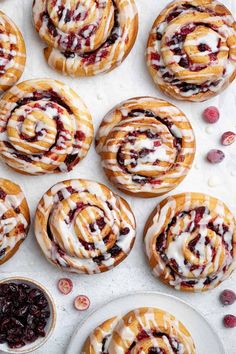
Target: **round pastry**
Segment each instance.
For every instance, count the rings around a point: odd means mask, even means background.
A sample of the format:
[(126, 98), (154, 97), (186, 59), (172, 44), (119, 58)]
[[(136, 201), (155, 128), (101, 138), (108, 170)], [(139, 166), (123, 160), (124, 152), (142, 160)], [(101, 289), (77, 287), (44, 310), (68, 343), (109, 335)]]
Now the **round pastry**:
[(90, 76), (110, 71), (119, 65), (126, 58), (133, 46), (138, 32), (138, 18), (137, 9), (134, 0), (68, 0), (34, 0), (33, 11), (33, 17), (36, 29), (43, 41), (47, 43), (48, 47), (44, 49), (44, 55), (50, 66), (58, 71), (70, 76)]
[(195, 153), (195, 140), (193, 131), (189, 122), (183, 112), (173, 105), (163, 100), (150, 97), (140, 97), (128, 100), (117, 106), (107, 114), (102, 122), (97, 134), (96, 141), (96, 148), (102, 159), (105, 172), (111, 182), (124, 192), (141, 197), (154, 197), (168, 192), (174, 188), (184, 179), (192, 165)]
[(1, 11), (0, 12), (0, 94), (7, 90), (17, 82), (21, 76), (24, 70), (26, 58), (26, 52), (24, 40), (21, 33), (18, 28), (10, 18)]
[(8, 180), (0, 178), (0, 265), (4, 263), (14, 255), (26, 237), (29, 229), (30, 223), (30, 215), (28, 205), (24, 195), (20, 187), (16, 184)]
[(37, 240), (46, 258), (52, 263), (67, 271), (91, 274), (104, 272), (113, 268), (126, 258), (132, 248), (135, 238), (135, 228), (136, 228), (134, 216), (127, 202), (122, 198), (112, 193), (106, 186), (99, 183), (87, 180), (76, 179), (74, 180), (68, 180), (57, 184), (47, 191), (40, 201), (37, 208), (35, 222), (35, 232)]
[(106, 321), (96, 328), (87, 339), (82, 350), (82, 354), (97, 354), (101, 353), (106, 354), (128, 354), (126, 353), (135, 354), (141, 353), (143, 354), (160, 353), (195, 354), (195, 346), (192, 337), (184, 325), (171, 314), (156, 308), (139, 308), (130, 312), (121, 318), (115, 317)]
[(150, 265), (155, 276), (165, 283), (179, 290), (190, 291), (205, 291), (216, 287), (223, 281), (229, 277), (232, 272), (236, 267), (236, 221), (231, 213), (225, 204), (215, 198), (199, 193), (184, 193), (178, 195), (172, 196), (165, 199), (160, 203), (150, 216), (145, 227), (145, 246)]
[(61, 82), (49, 79), (40, 79), (36, 80), (31, 80), (20, 83), (5, 93), (0, 102), (0, 154), (7, 164), (13, 168), (18, 172), (34, 175), (49, 173), (66, 172), (70, 171), (87, 153), (93, 138), (93, 129), (92, 120), (87, 108), (77, 94), (71, 89)]
[(229, 10), (223, 5), (217, 1), (213, 0), (177, 0), (172, 2), (163, 10), (154, 23), (149, 36), (146, 55), (148, 68), (154, 81), (164, 93), (175, 99), (193, 101), (204, 101), (218, 94), (228, 86), (234, 79), (236, 75), (236, 24)]

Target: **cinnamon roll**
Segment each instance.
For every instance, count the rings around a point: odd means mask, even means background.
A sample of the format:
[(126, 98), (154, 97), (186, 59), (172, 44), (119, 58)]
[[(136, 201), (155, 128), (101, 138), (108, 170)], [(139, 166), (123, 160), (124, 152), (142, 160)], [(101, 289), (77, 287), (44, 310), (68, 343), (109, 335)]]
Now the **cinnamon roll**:
[(87, 180), (77, 179), (60, 182), (47, 191), (40, 201), (37, 208), (35, 222), (35, 234), (38, 242), (46, 258), (52, 263), (67, 271), (91, 274), (103, 272), (111, 269), (116, 266), (127, 257), (132, 248), (135, 238), (135, 221), (134, 216), (127, 202), (122, 198), (112, 193), (106, 186), (99, 183)]
[(225, 204), (215, 198), (199, 193), (185, 193), (169, 197), (163, 200), (152, 213), (147, 222), (145, 228), (145, 247), (149, 262), (155, 276), (165, 283), (179, 290), (190, 291), (205, 291), (216, 287), (223, 281), (228, 278), (236, 267), (236, 221), (231, 213)]
[(0, 11), (0, 94), (7, 90), (17, 82), (21, 76), (24, 70), (26, 58), (26, 52), (24, 40), (20, 31), (14, 23), (7, 15)]
[(14, 255), (26, 237), (29, 229), (30, 223), (30, 215), (28, 205), (24, 195), (20, 187), (16, 184), (9, 180), (0, 178), (0, 265), (4, 263)]
[(101, 157), (105, 172), (109, 179), (114, 184), (125, 193), (143, 197), (154, 197), (168, 192), (174, 188), (184, 179), (192, 165), (195, 153), (195, 140), (193, 131), (189, 122), (183, 112), (173, 105), (163, 100), (150, 97), (138, 97), (123, 102), (110, 111), (105, 117), (101, 124), (96, 137), (96, 148)]
[(218, 1), (212, 0), (177, 0), (170, 3), (161, 13), (157, 18), (154, 23), (149, 36), (146, 55), (148, 68), (153, 79), (157, 86), (166, 94), (175, 99), (193, 101), (204, 101), (222, 92), (234, 79), (236, 75), (236, 24), (232, 15), (228, 9)]
[(136, 39), (138, 28), (138, 20), (137, 9), (134, 0), (73, 0), (34, 0), (33, 9), (33, 16), (35, 27), (41, 38), (46, 43), (48, 47), (44, 49), (44, 55), (50, 66), (58, 71), (70, 76), (91, 76), (110, 71), (122, 63), (132, 48)]
[(0, 102), (0, 154), (7, 164), (18, 172), (34, 175), (49, 173), (68, 172), (86, 155), (91, 143), (93, 136), (93, 128), (91, 116), (86, 106), (77, 94), (71, 89), (61, 82), (49, 79), (39, 79), (37, 80), (31, 80), (20, 83), (5, 93)]
[(93, 331), (87, 339), (82, 350), (82, 354), (97, 354), (101, 353), (106, 354), (126, 354), (128, 353), (133, 354), (140, 353), (144, 354), (159, 353), (193, 354), (196, 352), (193, 340), (189, 332), (183, 324), (168, 312), (155, 308), (139, 308), (132, 311), (120, 318), (115, 317), (104, 322)]

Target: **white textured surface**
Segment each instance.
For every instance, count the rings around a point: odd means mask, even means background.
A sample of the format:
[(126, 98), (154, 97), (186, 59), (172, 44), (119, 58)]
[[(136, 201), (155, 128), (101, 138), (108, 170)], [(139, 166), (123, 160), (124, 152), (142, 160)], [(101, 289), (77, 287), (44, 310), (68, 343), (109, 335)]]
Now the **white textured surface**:
[[(129, 257), (118, 267), (107, 273), (94, 276), (87, 276), (69, 275), (74, 281), (74, 290), (72, 294), (66, 297), (59, 294), (56, 287), (57, 280), (66, 274), (51, 266), (43, 257), (36, 243), (32, 229), (28, 237), (16, 255), (1, 268), (1, 277), (12, 275), (23, 275), (34, 278), (46, 285), (56, 300), (58, 312), (58, 319), (56, 329), (50, 341), (36, 353), (63, 354), (70, 337), (80, 320), (88, 314), (74, 311), (72, 303), (74, 298), (77, 294), (87, 294), (91, 300), (91, 310), (112, 298), (129, 291), (142, 290), (156, 290), (175, 295), (185, 300), (204, 313), (206, 317), (219, 334), (225, 346), (227, 354), (236, 354), (236, 339), (235, 330), (225, 330), (222, 325), (222, 318), (224, 314), (236, 312), (236, 305), (223, 309), (218, 300), (219, 292), (226, 287), (236, 290), (236, 273), (218, 288), (208, 293), (202, 294), (190, 294), (180, 293), (166, 287), (152, 276), (143, 252), (142, 239), (142, 232), (144, 224), (150, 212), (161, 198), (146, 200), (125, 197), (131, 204), (138, 222), (137, 237), (134, 249)], [(33, 28), (31, 17), (31, 0), (0, 0), (0, 9), (5, 11), (17, 24), (23, 33), (26, 42), (28, 58), (26, 68), (22, 79), (48, 77), (62, 80), (74, 88), (85, 101), (93, 116), (96, 129), (104, 114), (116, 104), (125, 99), (136, 96), (145, 95), (155, 95), (163, 98), (162, 94), (156, 90), (147, 72), (144, 57), (144, 50), (149, 30), (156, 16), (168, 1), (164, 0), (136, 0), (140, 15), (140, 24), (139, 35), (135, 46), (128, 58), (119, 68), (104, 76), (81, 79), (69, 79), (55, 73), (49, 68), (43, 58), (42, 49), (44, 45), (39, 39)], [(225, 161), (217, 166), (209, 165), (204, 159), (206, 152), (211, 148), (218, 147), (221, 133), (226, 130), (236, 130), (235, 114), (236, 110), (236, 82), (229, 89), (216, 98), (204, 103), (194, 104), (171, 101), (182, 109), (188, 116), (195, 130), (197, 141), (197, 154), (194, 167), (186, 179), (174, 192), (189, 191), (195, 191), (206, 192), (222, 199), (236, 215), (236, 145), (224, 148), (226, 155)], [(109, 185), (102, 171), (99, 158), (92, 146), (88, 155), (83, 162), (78, 165), (73, 172), (66, 174), (35, 177), (22, 176), (18, 174), (1, 164), (1, 177), (12, 179), (23, 187), (31, 209), (32, 219), (36, 205), (43, 193), (53, 184), (64, 179), (75, 177), (94, 179)], [(210, 105), (216, 105), (220, 107), (221, 113), (221, 120), (212, 129), (211, 135), (206, 132), (206, 125), (201, 118), (202, 109)], [(223, 182), (213, 187), (209, 187), (208, 181), (213, 175)], [(236, 0), (223, 0), (232, 9), (236, 18)], [(206, 350), (204, 354), (208, 352), (206, 343)]]

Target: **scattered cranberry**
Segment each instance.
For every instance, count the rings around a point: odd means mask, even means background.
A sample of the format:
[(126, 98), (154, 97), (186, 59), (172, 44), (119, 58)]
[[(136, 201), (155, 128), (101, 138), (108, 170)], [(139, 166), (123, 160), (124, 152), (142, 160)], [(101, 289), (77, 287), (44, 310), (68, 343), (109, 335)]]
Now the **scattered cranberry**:
[(236, 134), (230, 131), (228, 131), (224, 133), (221, 138), (221, 143), (225, 146), (227, 146), (233, 144), (236, 140)]
[(40, 337), (45, 337), (46, 334), (45, 329), (48, 320), (50, 316), (50, 310), (48, 302), (43, 292), (39, 289), (30, 287), (28, 284), (24, 283), (17, 284), (12, 282), (13, 283), (6, 283), (0, 284), (0, 343), (7, 343), (9, 347), (14, 349), (22, 347), (29, 343), (33, 342)]
[(213, 149), (209, 151), (207, 155), (207, 159), (210, 163), (215, 164), (219, 163), (223, 161), (225, 157), (225, 155), (221, 150)]
[(58, 281), (58, 288), (59, 290), (62, 294), (67, 295), (72, 291), (73, 287), (73, 283), (71, 279), (67, 278), (63, 278)]
[(220, 295), (220, 300), (223, 305), (232, 305), (236, 300), (236, 294), (231, 290), (227, 289), (223, 291)]
[(76, 297), (74, 301), (74, 306), (76, 310), (83, 311), (88, 309), (90, 305), (90, 301), (88, 297), (84, 295), (80, 295)]
[(218, 109), (216, 108), (218, 107), (211, 106), (207, 108), (203, 111), (203, 117), (206, 122), (212, 124), (216, 123), (219, 119), (220, 115), (220, 113)]
[(225, 316), (223, 320), (224, 324), (225, 327), (228, 328), (232, 328), (236, 327), (236, 316), (228, 314), (228, 315)]

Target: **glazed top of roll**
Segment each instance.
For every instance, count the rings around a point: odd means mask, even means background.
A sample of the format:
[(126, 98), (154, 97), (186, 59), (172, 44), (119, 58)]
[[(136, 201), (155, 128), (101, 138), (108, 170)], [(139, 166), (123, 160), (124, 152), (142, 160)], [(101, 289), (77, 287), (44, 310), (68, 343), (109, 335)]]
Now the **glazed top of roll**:
[(135, 354), (139, 353), (146, 354), (158, 353), (163, 354), (171, 353), (182, 354), (195, 354), (195, 346), (192, 337), (186, 328), (179, 320), (169, 313), (157, 308), (146, 307), (133, 310), (121, 317), (114, 317), (104, 322), (93, 331), (86, 341), (81, 354), (101, 353), (106, 354)]
[(118, 105), (106, 115), (101, 124), (96, 137), (96, 150), (101, 156), (103, 162), (103, 166), (108, 177), (115, 185), (126, 193), (146, 197), (152, 197), (166, 193), (176, 187), (186, 175), (191, 167), (195, 153), (195, 140), (192, 128), (184, 113), (175, 106), (163, 100), (151, 97), (139, 97), (130, 99)]
[(5, 162), (19, 172), (34, 175), (48, 173), (68, 172), (86, 155), (91, 143), (93, 135), (93, 128), (91, 115), (80, 97), (70, 88), (66, 85), (58, 81), (50, 79), (35, 79), (22, 82), (18, 84), (5, 93), (0, 102), (0, 153)]
[(217, 286), (228, 277), (236, 267), (236, 221), (233, 215), (225, 204), (219, 200), (210, 196), (200, 193), (183, 193), (177, 195), (171, 196), (163, 200), (154, 210), (150, 216), (145, 227), (145, 241), (146, 251), (153, 273), (164, 282), (178, 290), (193, 291), (203, 291), (211, 289)]
[(37, 207), (35, 222), (35, 232), (37, 240), (44, 254), (49, 261), (67, 271), (92, 274), (97, 273), (104, 272), (114, 267), (127, 257), (131, 250), (135, 239), (136, 228), (134, 216), (127, 202), (122, 198), (115, 194), (104, 185), (93, 181), (77, 179), (57, 183), (44, 194)]
[(236, 73), (236, 26), (234, 18), (228, 9), (218, 1), (208, 0), (178, 0), (172, 2), (163, 10), (154, 23), (149, 38), (147, 48), (147, 63), (154, 80), (166, 94), (177, 99), (196, 101), (202, 101), (212, 97), (220, 92), (229, 85), (235, 77)]

